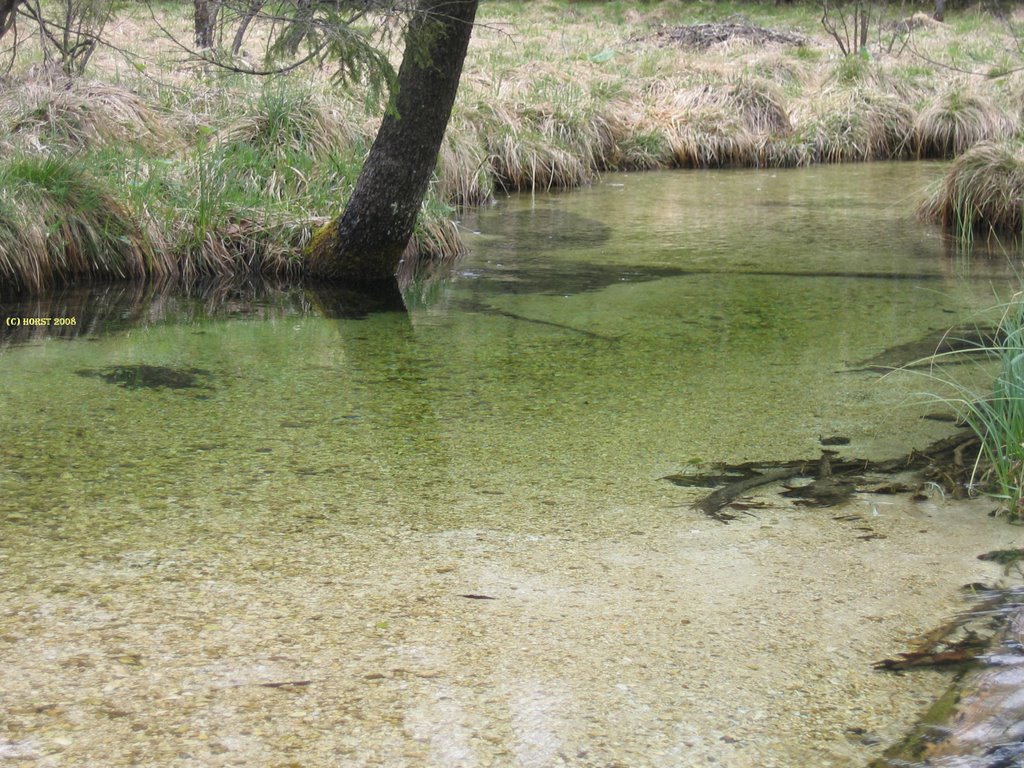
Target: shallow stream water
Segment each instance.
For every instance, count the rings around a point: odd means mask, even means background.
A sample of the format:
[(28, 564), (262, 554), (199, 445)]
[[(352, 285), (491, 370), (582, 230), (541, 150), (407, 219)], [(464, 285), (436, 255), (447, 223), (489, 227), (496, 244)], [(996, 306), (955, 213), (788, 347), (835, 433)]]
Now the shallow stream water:
[(849, 438), (843, 454), (871, 459), (902, 455), (949, 433), (949, 425), (920, 417), (937, 408), (913, 396), (928, 384), (913, 374), (885, 377), (861, 368), (885, 350), (985, 317), (1013, 283), (1003, 258), (961, 260), (946, 252), (937, 232), (912, 220), (913, 195), (935, 170), (926, 165), (877, 165), (791, 170), (610, 175), (590, 190), (507, 199), (464, 220), (472, 253), (444, 278), (408, 292), (409, 311), (325, 317), (323, 296), (301, 289), (237, 291), (218, 297), (154, 294), (142, 288), (100, 288), (0, 306), (0, 317), (75, 316), (73, 329), (0, 328), (0, 766), (858, 766), (902, 732), (945, 681), (938, 673), (892, 678), (869, 668), (958, 607), (957, 586), (1000, 576), (976, 554), (1017, 545), (1018, 531), (985, 515), (994, 506), (860, 496), (838, 511), (797, 508), (776, 500), (727, 526), (692, 511), (693, 494), (660, 478), (709, 463), (817, 457), (826, 437)]

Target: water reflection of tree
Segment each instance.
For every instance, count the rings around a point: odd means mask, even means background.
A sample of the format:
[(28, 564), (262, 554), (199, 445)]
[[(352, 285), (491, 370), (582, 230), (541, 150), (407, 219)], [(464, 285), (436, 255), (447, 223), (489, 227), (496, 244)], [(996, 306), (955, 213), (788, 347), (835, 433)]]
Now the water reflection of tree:
[[(311, 300), (301, 288), (262, 280), (208, 282), (182, 286), (177, 284), (141, 283), (97, 284), (65, 288), (41, 295), (9, 297), (0, 301), (0, 347), (55, 338), (79, 338), (119, 332), (131, 328), (169, 322), (181, 323), (206, 318), (222, 318), (240, 316), (272, 317), (308, 314), (311, 310)], [(65, 318), (74, 320), (74, 325), (7, 325), (6, 318)]]
[[(447, 505), (435, 503), (450, 489), (455, 449), (450, 439), (450, 423), (446, 421), (448, 392), (445, 360), (438, 358), (430, 333), (425, 338), (417, 332), (410, 316), (404, 309), (368, 319), (370, 326), (340, 319), (335, 328), (345, 361), (345, 371), (339, 373), (338, 391), (348, 398), (350, 411), (360, 417), (344, 426), (357, 448), (358, 456), (344, 458), (347, 465), (363, 467), (362, 488), (352, 489), (365, 497), (368, 482), (378, 500), (366, 514), (383, 515), (389, 508), (407, 521), (428, 511), (447, 509)], [(319, 307), (324, 308), (324, 295), (319, 296)], [(341, 308), (347, 312), (352, 305), (342, 303)], [(330, 383), (323, 384), (330, 398)]]
[[(178, 323), (232, 317), (268, 318), (317, 314), (334, 319), (363, 318), (377, 312), (405, 311), (404, 295), (397, 285), (390, 284), (378, 291), (351, 290), (342, 286), (292, 283), (258, 277), (244, 280), (230, 279), (183, 284), (175, 281), (98, 284), (61, 288), (45, 294), (0, 298), (0, 347), (54, 338), (78, 338), (117, 332), (132, 328), (168, 322)], [(419, 294), (436, 286), (447, 273), (447, 267), (427, 264), (423, 270), (408, 270), (401, 281), (406, 290)], [(74, 318), (74, 325), (7, 325), (6, 318)]]

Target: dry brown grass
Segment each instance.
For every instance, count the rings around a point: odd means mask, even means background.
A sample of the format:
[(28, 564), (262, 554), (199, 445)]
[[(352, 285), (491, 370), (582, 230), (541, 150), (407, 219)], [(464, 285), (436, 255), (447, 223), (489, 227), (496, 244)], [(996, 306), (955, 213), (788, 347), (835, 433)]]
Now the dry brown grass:
[(0, 137), (8, 152), (46, 153), (50, 152), (67, 153), (106, 148), (135, 146), (148, 151), (163, 151), (179, 144), (179, 139), (165, 117), (134, 93), (124, 88), (99, 81), (71, 78), (50, 67), (37, 67), (23, 75), (10, 77), (0, 90)]
[[(978, 86), (940, 69), (875, 51), (871, 59), (836, 59), (814, 16), (798, 30), (811, 40), (805, 47), (757, 46), (733, 39), (699, 52), (651, 41), (652, 22), (666, 27), (699, 21), (705, 6), (665, 3), (643, 8), (536, 0), (530, 3), (488, 2), (471, 46), (456, 111), (439, 156), (424, 219), (413, 249), (455, 255), (462, 247), (440, 201), (470, 207), (490, 200), (495, 189), (538, 191), (589, 184), (601, 171), (689, 167), (774, 166), (955, 155), (978, 143), (1017, 131), (1021, 88)], [(8, 79), (0, 93), (0, 147), (9, 154), (104, 156), (108, 194), (146, 230), (152, 261), (167, 257), (160, 270), (187, 277), (243, 271), (291, 272), (297, 268), (294, 256), (314, 223), (339, 212), (380, 118), (377, 110), (364, 108), (360, 88), (347, 95), (328, 90), (325, 75), (307, 75), (277, 102), (262, 84), (185, 62), (142, 12), (128, 7), (108, 29), (117, 45), (135, 50), (146, 76), (105, 50), (97, 53), (90, 79), (70, 81), (41, 69)], [(958, 46), (976, 57), (978, 50), (999, 48), (990, 25), (966, 32), (947, 26), (918, 28), (915, 43), (937, 60)], [(190, 39), (188, 8), (158, 10), (161, 23), (183, 40)], [(109, 162), (120, 147), (140, 156), (133, 168)], [(802, 18), (801, 11), (752, 8), (750, 13)]]
[(463, 113), (455, 113), (439, 153), (436, 172), (436, 181), (438, 196), (456, 206), (461, 207), (481, 205), (493, 199), (494, 179), (490, 165), (490, 158), (476, 124)]
[(955, 159), (939, 184), (935, 185), (917, 211), (922, 218), (937, 223), (959, 235), (961, 239), (968, 240), (976, 233), (1012, 234), (1017, 235), (1024, 233), (1024, 145), (1018, 140), (982, 143), (970, 149)]
[(969, 90), (970, 86), (960, 85), (936, 96), (917, 116), (914, 127), (914, 138), (917, 156), (921, 158), (951, 158), (982, 142), (1008, 138), (1018, 130), (1017, 121), (1013, 119), (986, 94)]
[(680, 109), (670, 105), (662, 109), (652, 108), (647, 115), (647, 119), (658, 126), (657, 130), (663, 136), (672, 153), (673, 163), (676, 167), (693, 168), (721, 167), (756, 164), (750, 160), (756, 157), (756, 137), (733, 115), (721, 107), (707, 105), (696, 108)]
[(496, 107), (482, 109), (479, 113), (481, 121), (486, 127), (484, 139), (488, 155), (490, 169), (496, 184), (507, 190), (545, 191), (552, 188), (581, 186), (590, 182), (598, 169), (593, 161), (598, 151), (590, 142), (599, 140), (597, 131), (577, 130), (580, 126), (572, 124), (545, 105), (527, 107), (520, 105), (519, 109)]
[[(371, 142), (374, 135), (365, 132), (361, 123), (351, 111), (342, 109), (323, 94), (311, 91), (277, 90), (271, 88), (263, 92), (258, 99), (237, 100), (236, 116), (218, 125), (213, 138), (216, 143), (224, 144), (244, 142), (259, 148), (307, 152), (319, 158), (346, 151), (358, 141)], [(226, 111), (223, 103), (217, 109), (222, 114)]]
[(151, 239), (128, 208), (78, 163), (44, 157), (32, 157), (9, 163), (0, 170), (0, 285), (35, 293), (55, 284), (95, 278), (144, 278), (155, 271), (173, 268), (173, 262), (152, 247)]
[(867, 86), (853, 89), (837, 89), (825, 93), (819, 101), (804, 104), (795, 120), (798, 143), (806, 148), (804, 154), (811, 162), (830, 163), (853, 162), (905, 158), (910, 152), (914, 111), (898, 97), (876, 91)]

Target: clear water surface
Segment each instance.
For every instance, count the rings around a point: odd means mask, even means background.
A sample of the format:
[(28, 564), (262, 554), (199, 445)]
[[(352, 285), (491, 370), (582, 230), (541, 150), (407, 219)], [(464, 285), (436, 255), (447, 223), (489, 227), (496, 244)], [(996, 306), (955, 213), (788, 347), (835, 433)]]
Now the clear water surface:
[[(0, 354), (0, 559), (10, 686), (16, 691), (1, 750), (70, 765), (94, 752), (78, 736), (113, 695), (101, 691), (112, 665), (125, 674), (173, 675), (168, 669), (209, 669), (213, 652), (188, 645), (233, 611), (258, 610), (230, 602), (252, 576), (266, 597), (295, 577), (291, 599), (312, 589), (320, 566), (365, 583), (396, 578), (383, 551), (456, 531), (497, 531), (520, 537), (569, 537), (566, 547), (655, 530), (688, 517), (686, 492), (659, 478), (694, 464), (817, 457), (822, 436), (848, 436), (847, 455), (877, 458), (899, 455), (945, 435), (948, 426), (919, 417), (935, 406), (912, 401), (923, 380), (851, 370), (884, 350), (985, 314), (1012, 286), (1005, 260), (951, 257), (937, 231), (912, 220), (913, 196), (935, 169), (927, 165), (880, 164), (793, 170), (610, 175), (588, 190), (511, 198), (464, 218), (471, 254), (441, 280), (410, 292), (409, 311), (343, 319), (323, 316), (320, 297), (299, 288), (219, 301), (149, 294), (145, 289), (94, 289), (48, 303), (5, 303), (2, 316), (64, 311), (78, 315), (78, 335), (9, 333)], [(271, 766), (283, 747), (271, 739), (261, 754), (240, 736), (213, 749), (195, 712), (158, 738), (151, 724), (110, 736), (124, 765), (141, 743), (158, 764), (227, 764), (232, 754)], [(433, 736), (413, 737), (432, 717), (415, 709), (390, 753), (365, 746), (381, 735), (356, 738), (349, 752), (353, 764), (476, 764)], [(131, 615), (175, 609), (151, 627), (165, 627), (161, 651), (84, 629), (110, 626), (121, 605)], [(128, 387), (123, 372), (137, 366), (176, 369), (191, 386)], [(41, 690), (74, 702), (63, 720), (33, 711)], [(650, 742), (634, 745), (630, 765), (689, 765), (674, 752), (658, 762)], [(544, 731), (534, 752), (510, 749), (507, 765), (546, 765)], [(70, 681), (60, 670), (92, 655), (96, 677)], [(400, 620), (355, 612), (369, 636)], [(402, 738), (431, 745), (433, 757), (403, 757)], [(778, 745), (748, 764), (792, 764)], [(47, 654), (55, 670), (12, 671)], [(329, 727), (309, 743), (337, 748)], [(289, 621), (288, 601), (276, 605), (275, 621)], [(270, 653), (234, 648), (237, 660)], [(476, 551), (460, 538), (451, 552)], [(429, 578), (444, 579), (443, 564)]]

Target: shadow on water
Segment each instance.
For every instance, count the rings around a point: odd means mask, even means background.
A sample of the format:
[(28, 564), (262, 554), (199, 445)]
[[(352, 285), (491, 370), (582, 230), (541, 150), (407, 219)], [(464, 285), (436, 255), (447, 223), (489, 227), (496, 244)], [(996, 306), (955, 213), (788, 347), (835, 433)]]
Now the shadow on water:
[[(476, 214), (470, 218), (470, 227), (485, 241), (488, 260), (458, 273), (461, 279), (488, 283), (488, 293), (512, 295), (533, 294), (553, 296), (566, 296), (599, 291), (616, 284), (645, 282), (686, 274), (682, 270), (665, 266), (649, 266), (626, 263), (607, 264), (583, 259), (549, 259), (544, 256), (554, 250), (594, 251), (612, 238), (612, 228), (599, 220), (581, 215), (556, 205), (503, 210), (500, 216)], [(481, 311), (484, 307), (472, 301), (460, 307), (466, 311)]]
[(689, 274), (686, 270), (669, 267), (628, 265), (624, 264), (597, 264), (580, 261), (563, 260), (543, 265), (538, 263), (499, 265), (491, 267), (475, 267), (459, 274), (462, 278), (489, 283), (487, 292), (509, 295), (536, 294), (550, 296), (567, 296), (600, 291), (616, 284), (646, 282)]
[(176, 390), (200, 388), (207, 388), (205, 382), (211, 375), (210, 371), (194, 367), (178, 369), (165, 366), (139, 365), (123, 365), (100, 369), (81, 369), (74, 371), (78, 375), (89, 378), (96, 378), (125, 389), (169, 389)]
[[(482, 267), (477, 265), (459, 273), (461, 278), (489, 283), (488, 294), (520, 295), (533, 294), (548, 296), (569, 296), (600, 291), (617, 284), (640, 283), (676, 277), (722, 276), (724, 280), (731, 276), (770, 277), (801, 279), (825, 278), (917, 282), (942, 282), (946, 276), (927, 272), (883, 273), (854, 270), (782, 270), (718, 268), (680, 268), (656, 265), (616, 264), (598, 264), (564, 259), (554, 263), (523, 262)], [(472, 311), (475, 307), (468, 305), (463, 308)]]
[(305, 294), (312, 306), (321, 313), (323, 317), (331, 319), (364, 319), (373, 314), (385, 312), (406, 312), (406, 307), (402, 292), (396, 280), (370, 288), (354, 288), (346, 286), (310, 283), (305, 285)]

